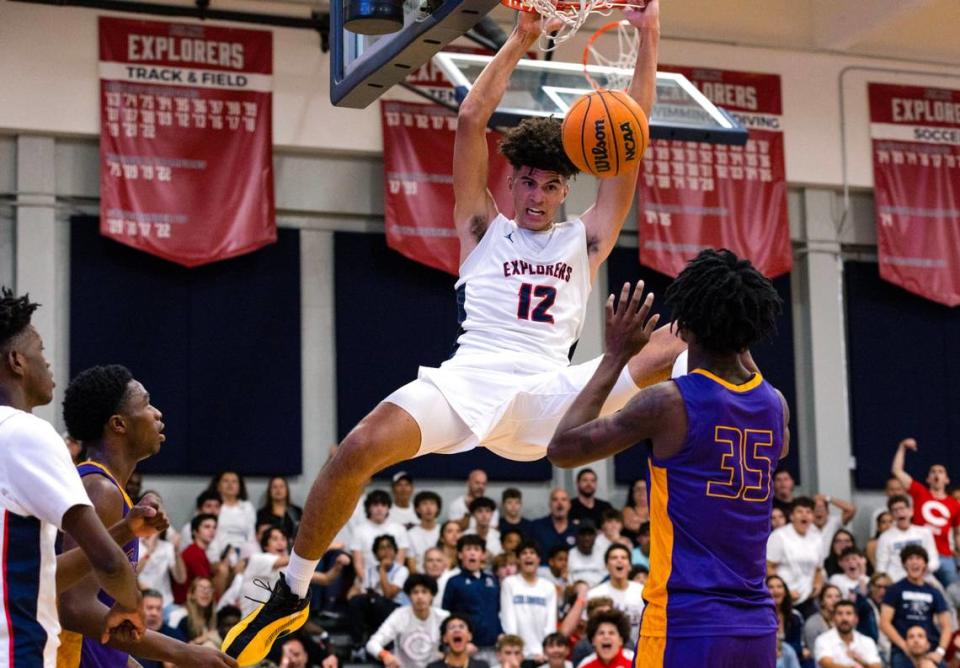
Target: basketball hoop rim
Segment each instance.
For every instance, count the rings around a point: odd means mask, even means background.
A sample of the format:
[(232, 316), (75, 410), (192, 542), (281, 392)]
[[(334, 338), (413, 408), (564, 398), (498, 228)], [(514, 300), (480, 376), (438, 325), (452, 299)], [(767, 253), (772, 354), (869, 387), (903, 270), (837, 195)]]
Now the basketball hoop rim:
[[(528, 1), (522, 0), (501, 0), (501, 4), (511, 9), (532, 13), (538, 12)], [(593, 9), (593, 12), (625, 7), (631, 5), (630, 0), (610, 0), (602, 3)], [(556, 5), (557, 11), (568, 11), (572, 10), (579, 11), (582, 6), (580, 2), (559, 0)]]

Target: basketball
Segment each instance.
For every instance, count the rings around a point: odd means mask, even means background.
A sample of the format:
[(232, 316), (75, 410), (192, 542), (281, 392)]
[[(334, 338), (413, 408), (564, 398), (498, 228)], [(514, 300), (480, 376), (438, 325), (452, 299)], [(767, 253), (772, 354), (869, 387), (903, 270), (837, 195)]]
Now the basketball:
[(640, 163), (649, 141), (648, 121), (640, 105), (624, 91), (598, 90), (583, 96), (574, 103), (564, 120), (562, 127), (563, 147), (569, 158), (580, 170), (601, 178), (614, 177)]

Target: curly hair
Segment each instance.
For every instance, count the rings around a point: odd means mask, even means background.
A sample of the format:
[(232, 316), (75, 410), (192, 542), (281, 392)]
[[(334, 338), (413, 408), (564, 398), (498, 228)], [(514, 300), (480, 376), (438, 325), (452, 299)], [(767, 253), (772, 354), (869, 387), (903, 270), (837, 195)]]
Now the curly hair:
[(776, 319), (782, 309), (782, 302), (771, 282), (755, 269), (749, 261), (740, 259), (730, 250), (707, 249), (700, 252), (684, 269), (667, 289), (665, 302), (678, 326), (693, 333), (701, 346), (715, 353), (734, 353), (744, 351), (757, 342), (772, 337), (776, 332)]
[(0, 289), (0, 350), (4, 349), (11, 340), (29, 326), (33, 312), (38, 308), (39, 304), (30, 302), (28, 294), (21, 297), (16, 297), (11, 289), (4, 287)]
[(564, 177), (571, 177), (580, 172), (564, 151), (562, 142), (561, 121), (554, 118), (526, 118), (519, 125), (506, 132), (499, 145), (499, 151), (510, 163), (515, 168), (528, 167), (557, 173)]
[(591, 614), (588, 619), (586, 633), (591, 643), (601, 624), (607, 623), (613, 625), (617, 630), (621, 638), (624, 643), (630, 639), (631, 635), (631, 631), (630, 622), (620, 610), (612, 609)]
[(72, 380), (66, 390), (63, 405), (63, 417), (70, 435), (83, 442), (95, 441), (101, 438), (105, 425), (111, 416), (119, 411), (126, 397), (129, 384), (133, 377), (130, 371), (122, 365), (94, 366), (83, 371)]

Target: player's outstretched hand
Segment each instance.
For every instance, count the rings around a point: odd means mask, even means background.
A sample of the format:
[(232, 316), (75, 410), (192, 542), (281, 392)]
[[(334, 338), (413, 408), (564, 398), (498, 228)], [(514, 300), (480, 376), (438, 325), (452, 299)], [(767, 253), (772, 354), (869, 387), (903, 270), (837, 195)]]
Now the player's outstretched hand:
[(131, 610), (115, 602), (113, 606), (109, 611), (104, 621), (104, 630), (101, 637), (101, 643), (106, 643), (111, 637), (132, 643), (141, 639), (145, 630), (144, 614), (142, 608)]
[(189, 666), (192, 668), (237, 668), (238, 664), (234, 659), (214, 648), (206, 645), (184, 644), (182, 650), (182, 655), (178, 660), (177, 665), (182, 666)]
[(621, 291), (619, 300), (615, 303), (614, 294), (610, 295), (605, 306), (606, 316), (606, 352), (625, 363), (640, 351), (649, 341), (659, 320), (659, 314), (649, 315), (654, 297), (653, 292), (643, 296), (644, 282), (639, 280), (631, 296), (630, 283), (625, 283)]
[(639, 30), (644, 30), (653, 28), (659, 30), (660, 23), (659, 18), (659, 0), (632, 0), (636, 4), (643, 7), (636, 7), (632, 6), (624, 9), (624, 16), (633, 26)]

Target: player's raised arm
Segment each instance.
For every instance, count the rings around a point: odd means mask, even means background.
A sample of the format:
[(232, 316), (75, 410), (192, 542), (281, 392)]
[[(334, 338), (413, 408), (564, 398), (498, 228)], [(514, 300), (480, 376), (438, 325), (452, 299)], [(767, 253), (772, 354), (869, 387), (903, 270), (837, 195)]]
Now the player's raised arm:
[[(621, 172), (618, 176), (601, 179), (595, 203), (581, 217), (587, 231), (591, 270), (594, 274), (612, 250), (632, 204), (638, 177), (638, 167), (634, 166)], [(625, 10), (625, 16), (639, 32), (640, 43), (631, 84), (627, 92), (637, 101), (649, 119), (651, 115), (656, 93), (656, 74), (660, 29), (658, 0), (647, 0), (644, 10), (630, 9)]]
[(541, 32), (541, 19), (539, 15), (521, 11), (515, 28), (499, 51), (483, 70), (460, 107), (454, 148), (453, 171), (453, 182), (455, 198), (454, 221), (460, 243), (461, 263), (483, 236), (487, 226), (498, 213), (496, 205), (487, 187), (489, 159), (486, 137), (487, 125), (505, 93), (510, 76), (518, 62), (537, 41)]

